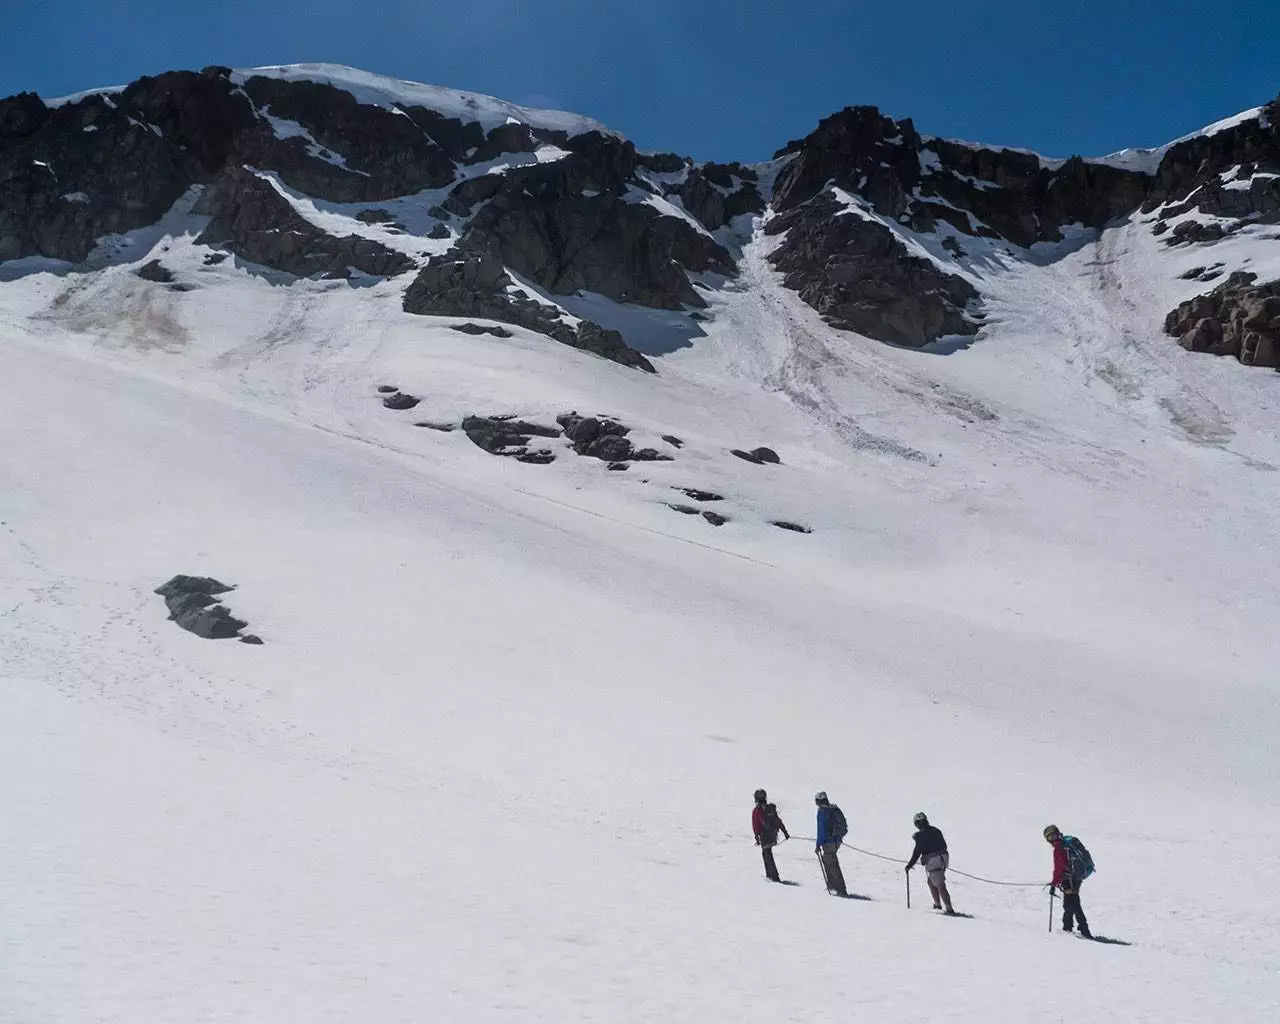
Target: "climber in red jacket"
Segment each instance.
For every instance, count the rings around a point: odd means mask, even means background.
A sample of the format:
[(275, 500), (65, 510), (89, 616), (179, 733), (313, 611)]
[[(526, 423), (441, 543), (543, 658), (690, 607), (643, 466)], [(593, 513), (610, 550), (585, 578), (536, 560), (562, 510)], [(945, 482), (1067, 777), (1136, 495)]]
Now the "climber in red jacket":
[(767, 792), (759, 788), (754, 795), (755, 804), (752, 814), (752, 825), (756, 844), (761, 847), (767, 878), (775, 883), (780, 881), (772, 850), (778, 841), (778, 833), (781, 832), (785, 838), (790, 839), (789, 834), (778, 813), (775, 805), (767, 801)]

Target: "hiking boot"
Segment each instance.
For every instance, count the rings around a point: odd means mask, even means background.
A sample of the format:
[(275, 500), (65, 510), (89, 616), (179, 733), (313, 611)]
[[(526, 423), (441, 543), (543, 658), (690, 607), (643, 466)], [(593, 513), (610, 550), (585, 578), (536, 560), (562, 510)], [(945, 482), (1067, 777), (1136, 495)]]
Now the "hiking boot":
[(1079, 931), (1080, 936), (1087, 939), (1092, 939), (1093, 937), (1091, 932), (1088, 927), (1081, 927)]
[(944, 913), (948, 916), (956, 916), (956, 913), (953, 908), (947, 908)]
[(936, 903), (933, 905), (933, 909), (937, 911), (937, 910), (941, 910), (943, 909), (941, 905), (942, 904)]

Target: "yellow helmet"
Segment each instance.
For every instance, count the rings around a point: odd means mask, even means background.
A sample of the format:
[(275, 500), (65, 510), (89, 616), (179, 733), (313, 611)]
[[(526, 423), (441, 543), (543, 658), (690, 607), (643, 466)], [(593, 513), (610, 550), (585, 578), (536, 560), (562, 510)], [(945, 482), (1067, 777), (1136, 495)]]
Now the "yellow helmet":
[(1061, 835), (1059, 828), (1055, 825), (1052, 824), (1045, 827), (1043, 831), (1043, 835), (1046, 840), (1050, 840)]

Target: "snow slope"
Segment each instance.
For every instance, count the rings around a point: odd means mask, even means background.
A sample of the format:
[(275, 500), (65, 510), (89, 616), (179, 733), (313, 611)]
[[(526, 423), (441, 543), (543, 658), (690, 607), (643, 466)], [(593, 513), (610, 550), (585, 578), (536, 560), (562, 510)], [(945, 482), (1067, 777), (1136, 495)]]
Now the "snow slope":
[[(180, 210), (163, 232), (137, 233), (93, 274), (32, 273), (1, 285), (0, 700), (11, 726), (0, 749), (0, 797), (9, 821), (0, 851), (0, 1019), (18, 1022), (547, 1021), (1268, 1021), (1280, 999), (1275, 947), (1279, 832), (1275, 643), (1280, 445), (1275, 374), (1184, 352), (1158, 331), (1164, 309), (1198, 288), (1137, 221), (1036, 254), (965, 239), (965, 270), (987, 293), (993, 324), (965, 348), (895, 349), (829, 330), (769, 270), (763, 234), (746, 243), (741, 279), (711, 292), (703, 332), (642, 375), (517, 329), (512, 338), (469, 337), (400, 311), (400, 283), (282, 282), (233, 260), (211, 268)], [(1083, 836), (1100, 866), (1084, 897), (1095, 931), (1132, 945), (1090, 944), (1046, 932), (1045, 893), (954, 877), (952, 894), (973, 920), (934, 919), (919, 877), (907, 912), (901, 866), (846, 850), (845, 875), (867, 902), (827, 898), (808, 844), (798, 837), (778, 851), (788, 888), (765, 885), (748, 829), (751, 790), (764, 785), (797, 837), (812, 835), (812, 791), (826, 788), (849, 816), (853, 846), (907, 859), (912, 813), (923, 808), (949, 835), (955, 868), (1007, 882), (1047, 881), (1046, 822)], [(493, 458), (456, 433), (413, 427), (477, 411), (542, 419), (573, 409), (618, 415), (648, 442), (672, 432), (686, 441), (675, 460), (616, 473), (564, 450), (550, 467)], [(151, 589), (175, 572), (209, 573), (239, 585), (229, 602), (267, 642), (262, 648), (200, 640), (173, 627)], [(668, 509), (680, 486), (718, 491), (721, 529)], [(188, 293), (137, 279), (132, 268), (161, 253)], [(424, 399), (408, 414), (383, 409), (374, 389), (389, 382)], [(1263, 270), (1267, 249), (1245, 232), (1222, 244)], [(751, 466), (726, 451), (774, 446), (782, 466)], [(813, 527), (803, 536), (768, 525), (780, 517)]]

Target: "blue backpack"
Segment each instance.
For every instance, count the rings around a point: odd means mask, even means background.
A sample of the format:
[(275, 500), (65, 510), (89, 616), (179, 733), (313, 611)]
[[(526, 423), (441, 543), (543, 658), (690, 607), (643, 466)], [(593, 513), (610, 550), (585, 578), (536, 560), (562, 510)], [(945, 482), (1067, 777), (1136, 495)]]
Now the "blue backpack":
[(1068, 874), (1078, 883), (1084, 881), (1095, 872), (1094, 862), (1089, 852), (1083, 843), (1077, 838), (1073, 836), (1063, 836), (1062, 842), (1068, 858)]

